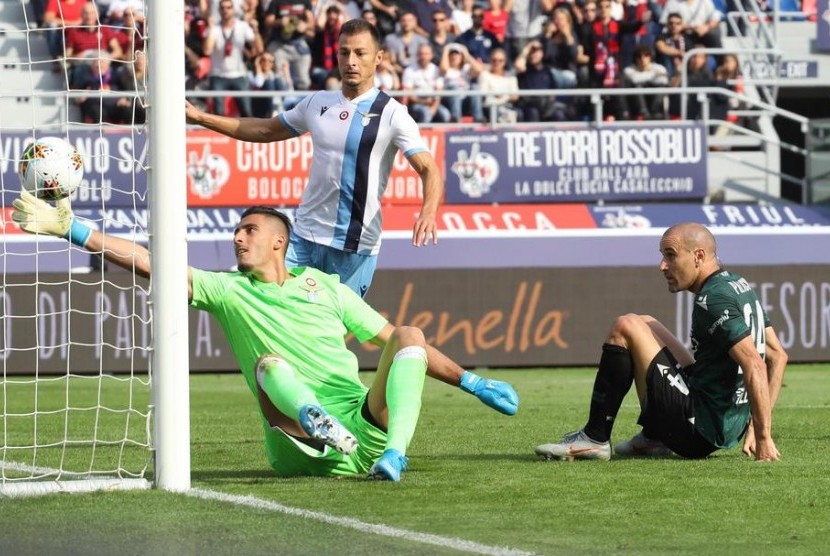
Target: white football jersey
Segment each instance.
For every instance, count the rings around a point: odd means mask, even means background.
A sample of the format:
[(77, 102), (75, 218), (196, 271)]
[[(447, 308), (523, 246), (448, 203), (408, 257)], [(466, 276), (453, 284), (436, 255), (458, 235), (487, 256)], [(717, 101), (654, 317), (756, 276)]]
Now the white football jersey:
[(304, 239), (352, 253), (375, 254), (379, 251), (382, 225), (381, 198), (386, 187), (396, 152), (400, 150), (407, 157), (427, 150), (416, 123), (403, 105), (374, 87), (354, 100), (347, 100), (341, 91), (321, 91), (306, 97), (292, 109), (278, 115), (279, 121), (296, 135), (312, 132), (313, 158), (307, 187), (295, 215), (295, 233)]

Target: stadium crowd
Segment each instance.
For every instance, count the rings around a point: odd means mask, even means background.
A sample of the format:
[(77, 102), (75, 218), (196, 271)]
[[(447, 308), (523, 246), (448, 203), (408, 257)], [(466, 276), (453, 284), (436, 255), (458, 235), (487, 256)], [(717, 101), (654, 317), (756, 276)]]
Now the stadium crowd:
[[(679, 86), (683, 54), (694, 47), (720, 48), (725, 13), (736, 10), (736, 2), (756, 2), (760, 0), (185, 0), (187, 89), (230, 92), (230, 96), (201, 99), (201, 107), (215, 113), (267, 117), (291, 106), (300, 98), (283, 94), (272, 97), (233, 96), (234, 91), (296, 91), (338, 89), (337, 43), (340, 26), (350, 18), (365, 18), (381, 30), (386, 57), (376, 77), (377, 88), (411, 92), (402, 99), (417, 123), (473, 121), (517, 122), (587, 120), (592, 109), (587, 99), (579, 96), (519, 96), (518, 91), (584, 88), (642, 88), (642, 94), (606, 97), (606, 120), (679, 118), (678, 97), (649, 94), (648, 88)], [(133, 89), (143, 74), (143, 64), (131, 64), (143, 46), (144, 0), (31, 0), (38, 21), (46, 30), (51, 56), (68, 64), (70, 89)], [(733, 57), (701, 55), (688, 59), (688, 86), (735, 86), (741, 75)], [(143, 122), (143, 112), (136, 102), (108, 98), (106, 102), (78, 98), (84, 121)], [(729, 108), (726, 99), (713, 98), (710, 117), (725, 119)], [(443, 90), (480, 92), (462, 96), (436, 96), (423, 93)], [(691, 107), (688, 118), (695, 118), (698, 111)], [(482, 94), (490, 91), (508, 93), (497, 96)]]

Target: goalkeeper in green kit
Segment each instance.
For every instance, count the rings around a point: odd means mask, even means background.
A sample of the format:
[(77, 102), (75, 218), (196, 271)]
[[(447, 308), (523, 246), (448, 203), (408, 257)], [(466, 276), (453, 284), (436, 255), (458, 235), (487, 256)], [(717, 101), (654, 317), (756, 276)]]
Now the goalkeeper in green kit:
[[(310, 268), (286, 268), (284, 261), (291, 225), (287, 217), (275, 209), (255, 205), (244, 212), (233, 236), (238, 272), (212, 272), (188, 268), (188, 298), (191, 306), (212, 313), (222, 328), (252, 393), (259, 400), (268, 460), (279, 476), (368, 474), (370, 478), (398, 481), (409, 465), (405, 453), (416, 429), (425, 374), (462, 388), (504, 414), (515, 414), (519, 399), (510, 384), (489, 380), (465, 371), (433, 347), (427, 345), (421, 329), (405, 326), (395, 327), (335, 277)], [(68, 199), (59, 200), (54, 207), (24, 191), (14, 202), (13, 220), (26, 232), (59, 236), (90, 251), (102, 254), (105, 259), (144, 277), (150, 277), (150, 253), (142, 246), (92, 229), (73, 217)], [(367, 389), (359, 380), (357, 357), (345, 346), (345, 335), (351, 331), (360, 342), (369, 341), (383, 348), (373, 386)]]

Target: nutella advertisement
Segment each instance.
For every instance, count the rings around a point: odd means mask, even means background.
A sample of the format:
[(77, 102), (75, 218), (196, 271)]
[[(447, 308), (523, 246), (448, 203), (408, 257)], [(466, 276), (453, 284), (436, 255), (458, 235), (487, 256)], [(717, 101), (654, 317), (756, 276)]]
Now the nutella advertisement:
[[(597, 364), (603, 340), (616, 316), (630, 312), (652, 314), (683, 340), (688, 340), (692, 295), (669, 293), (657, 268), (626, 268), (469, 269), (378, 272), (367, 300), (394, 324), (420, 326), (429, 341), (465, 367), (541, 367)], [(33, 275), (7, 276), (5, 288), (0, 293), (0, 359), (7, 374), (86, 372), (144, 372), (148, 369), (152, 329), (146, 287), (132, 288), (133, 276), (118, 271), (103, 282), (93, 273), (66, 282), (66, 275), (39, 275), (41, 285), (33, 286)], [(792, 361), (827, 361), (830, 357), (830, 266), (806, 265), (783, 267), (731, 267), (752, 282)], [(209, 314), (190, 309), (190, 354), (192, 371), (230, 371), (238, 369), (222, 333)], [(357, 345), (353, 338), (347, 338), (348, 345), (357, 352), (361, 368), (374, 369), (379, 353), (377, 347)]]

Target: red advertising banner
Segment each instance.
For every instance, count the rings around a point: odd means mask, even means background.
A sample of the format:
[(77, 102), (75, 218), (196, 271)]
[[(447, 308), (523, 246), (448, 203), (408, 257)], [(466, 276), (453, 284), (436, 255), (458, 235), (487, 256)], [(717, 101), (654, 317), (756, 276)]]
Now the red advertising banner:
[[(536, 205), (444, 205), (439, 212), (438, 219), (439, 231), (496, 231), (531, 230), (538, 231), (560, 229), (593, 229), (597, 227), (595, 220), (587, 204), (562, 204)], [(420, 206), (387, 206), (383, 208), (384, 231), (411, 231)]]
[[(192, 207), (222, 206), (229, 207), (262, 204), (277, 206), (295, 206), (299, 204), (306, 185), (313, 156), (312, 140), (309, 134), (285, 141), (266, 143), (250, 143), (235, 140), (207, 130), (194, 129), (187, 132), (188, 205)], [(384, 202), (399, 204), (421, 204), (422, 195), (420, 179), (402, 154), (397, 152), (384, 198)], [(443, 169), (444, 149), (444, 134), (442, 130), (424, 129), (420, 132), (437, 162), (439, 168)]]

